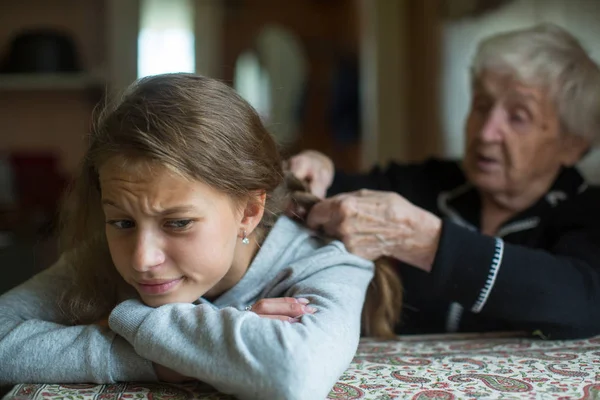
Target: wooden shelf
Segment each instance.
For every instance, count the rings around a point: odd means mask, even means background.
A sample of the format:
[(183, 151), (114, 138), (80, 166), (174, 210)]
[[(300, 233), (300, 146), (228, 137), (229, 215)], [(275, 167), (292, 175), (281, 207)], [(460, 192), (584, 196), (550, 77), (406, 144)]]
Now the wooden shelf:
[(106, 83), (100, 74), (86, 73), (42, 73), (0, 74), (0, 91), (19, 91), (42, 90), (75, 90), (98, 89), (104, 88)]

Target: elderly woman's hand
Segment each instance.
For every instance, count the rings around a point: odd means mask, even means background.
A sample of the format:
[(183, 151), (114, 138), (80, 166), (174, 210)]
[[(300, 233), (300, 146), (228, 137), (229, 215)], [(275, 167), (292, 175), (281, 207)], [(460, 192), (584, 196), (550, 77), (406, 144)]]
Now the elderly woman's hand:
[(321, 198), (325, 197), (327, 190), (332, 184), (335, 172), (333, 161), (323, 154), (319, 152), (311, 150), (306, 150), (290, 158), (287, 162), (286, 168), (300, 180), (307, 183), (311, 193)]
[(342, 240), (350, 252), (373, 261), (382, 256), (392, 257), (429, 272), (437, 251), (441, 228), (441, 221), (437, 216), (414, 205), (396, 193), (365, 190), (342, 194), (321, 201), (313, 207), (307, 218), (307, 225), (314, 229), (322, 229), (327, 234)]

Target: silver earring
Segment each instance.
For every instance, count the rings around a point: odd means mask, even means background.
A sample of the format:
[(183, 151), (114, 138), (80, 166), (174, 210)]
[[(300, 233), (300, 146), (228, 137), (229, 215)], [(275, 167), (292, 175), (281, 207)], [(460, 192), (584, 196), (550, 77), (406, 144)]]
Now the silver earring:
[(246, 230), (243, 231), (243, 236), (241, 241), (243, 245), (248, 245), (250, 242), (247, 236)]

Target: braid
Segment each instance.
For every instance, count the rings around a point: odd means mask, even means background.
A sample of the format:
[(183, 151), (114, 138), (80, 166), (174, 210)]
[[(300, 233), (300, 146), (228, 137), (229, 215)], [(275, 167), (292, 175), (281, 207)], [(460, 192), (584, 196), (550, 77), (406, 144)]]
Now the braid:
[[(400, 320), (400, 312), (403, 300), (403, 288), (400, 278), (395, 270), (393, 260), (385, 256), (375, 260), (375, 275), (368, 288), (364, 306), (362, 312), (362, 335), (383, 338), (390, 338), (396, 335), (394, 331)], [(293, 208), (292, 215), (298, 220), (302, 222), (304, 217), (309, 213), (313, 206), (321, 200), (317, 197), (310, 193), (306, 185), (291, 173), (286, 173), (283, 186), (289, 197), (290, 203)], [(301, 212), (294, 211), (301, 210)]]

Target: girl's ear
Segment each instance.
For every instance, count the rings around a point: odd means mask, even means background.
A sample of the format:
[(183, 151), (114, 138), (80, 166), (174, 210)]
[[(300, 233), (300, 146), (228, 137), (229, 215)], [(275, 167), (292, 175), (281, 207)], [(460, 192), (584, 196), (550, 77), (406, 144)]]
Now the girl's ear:
[(264, 211), (266, 199), (266, 191), (253, 191), (243, 207), (243, 211), (242, 218), (240, 222), (240, 228), (242, 232), (245, 231), (248, 236), (254, 231), (262, 219)]

